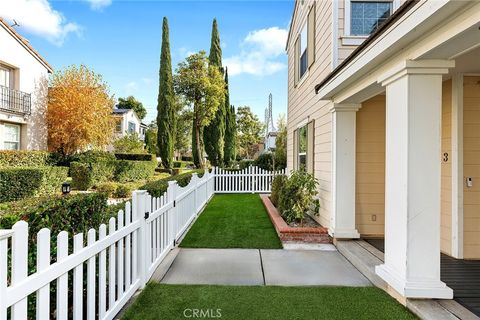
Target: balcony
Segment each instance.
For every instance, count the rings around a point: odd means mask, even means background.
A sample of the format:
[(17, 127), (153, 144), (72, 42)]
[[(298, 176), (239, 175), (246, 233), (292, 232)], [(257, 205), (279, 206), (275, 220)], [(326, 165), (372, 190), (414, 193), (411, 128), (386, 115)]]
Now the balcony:
[(0, 85), (0, 111), (5, 111), (17, 114), (26, 115), (31, 113), (31, 94), (27, 93), (7, 87)]

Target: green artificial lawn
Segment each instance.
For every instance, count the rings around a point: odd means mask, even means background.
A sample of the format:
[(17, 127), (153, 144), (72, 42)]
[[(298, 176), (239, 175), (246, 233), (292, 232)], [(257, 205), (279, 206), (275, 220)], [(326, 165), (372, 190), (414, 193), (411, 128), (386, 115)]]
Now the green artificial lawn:
[[(417, 319), (414, 315), (380, 289), (373, 287), (286, 287), (264, 286), (226, 286), (186, 285), (167, 285), (155, 283), (150, 283), (124, 315), (123, 319), (178, 319), (193, 318), (194, 309), (202, 310), (204, 318), (215, 318), (233, 320), (257, 319), (261, 320), (276, 319), (326, 319), (330, 320), (341, 319), (393, 319), (397, 320), (406, 319)], [(211, 316), (204, 316), (207, 312)]]
[(179, 247), (200, 248), (248, 248), (271, 249), (282, 248), (280, 241), (259, 196), (255, 194), (220, 194), (214, 196), (187, 234), (181, 243)]

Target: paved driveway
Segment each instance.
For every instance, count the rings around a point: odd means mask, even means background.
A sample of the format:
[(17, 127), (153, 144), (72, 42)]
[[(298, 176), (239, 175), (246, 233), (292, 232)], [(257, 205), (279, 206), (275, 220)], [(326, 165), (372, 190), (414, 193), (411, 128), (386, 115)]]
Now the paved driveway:
[(298, 250), (228, 249), (186, 249), (182, 248), (167, 272), (160, 282), (171, 284), (204, 284), (227, 285), (269, 285), (292, 286), (318, 286), (322, 285), (337, 286), (371, 286), (370, 282), (337, 251)]

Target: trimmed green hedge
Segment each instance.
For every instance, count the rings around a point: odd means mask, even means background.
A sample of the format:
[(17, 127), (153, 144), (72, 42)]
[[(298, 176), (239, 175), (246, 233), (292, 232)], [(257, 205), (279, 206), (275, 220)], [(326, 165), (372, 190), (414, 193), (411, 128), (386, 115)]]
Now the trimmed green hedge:
[(70, 174), (72, 178), (72, 187), (79, 190), (87, 190), (92, 187), (98, 184), (112, 180), (114, 176), (115, 171), (114, 162), (83, 163), (81, 162), (71, 162), (70, 167)]
[(204, 169), (196, 169), (198, 170), (193, 170), (187, 173), (172, 176), (162, 179), (154, 181), (149, 182), (139, 188), (142, 190), (148, 190), (149, 194), (155, 197), (159, 197), (165, 193), (168, 187), (168, 181), (177, 181), (178, 185), (184, 187), (190, 182), (193, 173), (197, 172), (199, 177), (202, 177), (204, 173)]
[(116, 181), (121, 182), (130, 182), (140, 180), (147, 179), (154, 175), (156, 166), (156, 163), (152, 161), (140, 161), (120, 160), (115, 161), (115, 171), (114, 175)]
[(0, 153), (0, 167), (32, 167), (50, 165), (54, 161), (49, 152), (45, 151), (16, 150), (2, 150)]
[(174, 161), (173, 164), (173, 168), (186, 168), (188, 166), (193, 168), (194, 167), (195, 167), (193, 162), (191, 161)]
[(14, 201), (29, 197), (48, 195), (58, 193), (61, 191), (61, 184), (67, 179), (68, 173), (68, 167), (56, 167), (42, 166), (44, 167), (6, 168), (0, 168), (0, 202)]
[(239, 161), (239, 167), (240, 169), (244, 169), (247, 168), (253, 164), (254, 160), (246, 159), (244, 159)]
[(156, 156), (152, 154), (141, 154), (123, 153), (116, 153), (115, 156), (117, 160), (123, 160), (142, 161), (152, 161), (156, 162)]

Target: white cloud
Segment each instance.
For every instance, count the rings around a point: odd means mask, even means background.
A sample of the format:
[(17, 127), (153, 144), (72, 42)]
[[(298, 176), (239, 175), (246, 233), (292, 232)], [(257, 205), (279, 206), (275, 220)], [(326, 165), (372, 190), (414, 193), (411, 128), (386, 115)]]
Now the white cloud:
[(124, 91), (126, 95), (132, 95), (137, 92), (139, 88), (137, 82), (133, 81), (131, 81), (126, 84), (124, 88)]
[(270, 75), (286, 68), (286, 64), (277, 60), (284, 52), (285, 45), (288, 34), (288, 30), (275, 27), (257, 30), (248, 33), (241, 44), (242, 50), (240, 54), (224, 59), (224, 65), (228, 67), (229, 75), (233, 76), (244, 73), (261, 76), (266, 75)]
[(84, 0), (86, 1), (90, 4), (90, 8), (93, 10), (101, 10), (106, 7), (112, 4), (112, 0)]
[(47, 0), (0, 0), (0, 15), (5, 19), (10, 22), (14, 19), (20, 24), (20, 30), (24, 30), (27, 32), (44, 38), (56, 45), (61, 46), (68, 35), (72, 33), (80, 35), (81, 31), (81, 27), (75, 23), (69, 22), (66, 19), (60, 12), (53, 9)]

